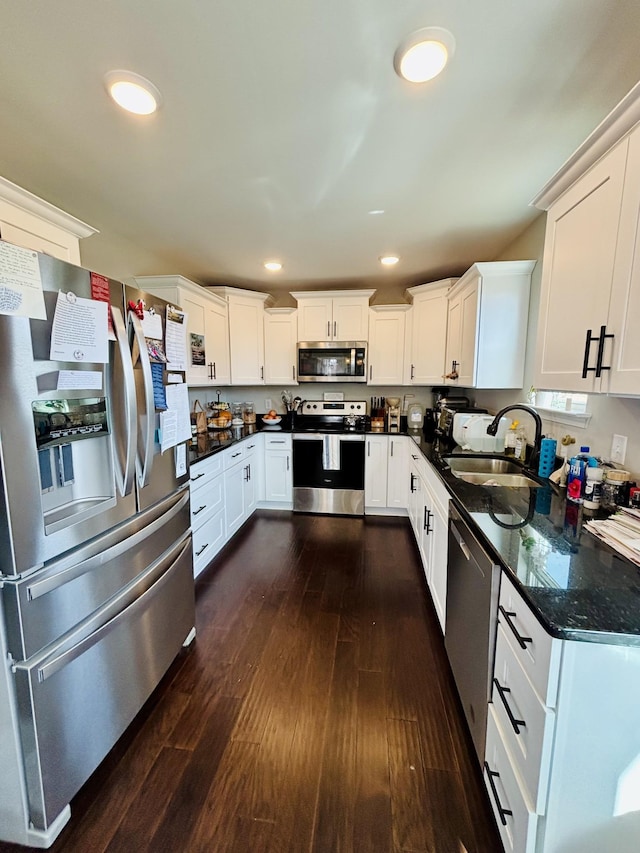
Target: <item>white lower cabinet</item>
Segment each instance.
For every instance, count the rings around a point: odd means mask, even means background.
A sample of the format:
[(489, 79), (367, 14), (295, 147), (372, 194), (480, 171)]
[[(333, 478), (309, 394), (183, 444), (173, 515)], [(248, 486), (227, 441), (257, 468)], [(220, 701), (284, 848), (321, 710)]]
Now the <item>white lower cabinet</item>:
[(264, 433), (264, 503), (271, 508), (291, 509), (293, 504), (292, 456), (292, 438), (290, 434), (277, 433)]
[(448, 506), (449, 498), (447, 490), (440, 480), (439, 476), (418, 450), (409, 446), (408, 459), (409, 475), (408, 510), (426, 578), (433, 602), (443, 634), (445, 629), (447, 576), (448, 539)]
[(505, 850), (511, 853), (597, 853), (601, 851), (636, 852), (640, 833), (638, 817), (638, 775), (640, 771), (640, 737), (636, 714), (640, 703), (640, 646), (555, 639), (548, 635), (508, 577), (502, 574), (492, 701), (489, 709), (484, 778)]
[(365, 463), (365, 514), (405, 515), (407, 508), (407, 493), (406, 484), (408, 465), (408, 444), (412, 440), (405, 436), (395, 435), (374, 435), (369, 434), (366, 438)]
[(224, 489), (222, 473), (222, 460), (219, 454), (193, 464), (190, 470), (190, 505), (193, 542), (193, 568), (195, 577), (203, 571), (225, 542), (224, 501)]

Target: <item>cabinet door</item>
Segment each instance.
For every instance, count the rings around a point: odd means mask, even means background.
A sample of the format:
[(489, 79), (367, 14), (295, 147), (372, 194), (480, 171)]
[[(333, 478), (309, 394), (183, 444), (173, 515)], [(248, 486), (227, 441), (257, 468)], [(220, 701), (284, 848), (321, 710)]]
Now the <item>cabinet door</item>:
[(205, 315), (205, 345), (207, 378), (208, 384), (227, 385), (231, 381), (230, 369), (228, 314), (225, 306), (207, 305)]
[[(602, 325), (606, 325), (607, 321), (619, 229), (628, 140), (623, 140), (597, 163), (548, 210), (543, 265), (535, 385), (540, 388), (584, 392), (599, 390), (600, 382), (592, 371), (581, 377), (586, 359), (590, 368), (595, 366), (598, 344), (593, 342), (588, 349), (586, 342), (588, 329), (597, 336)], [(608, 346), (605, 351), (607, 358), (611, 351)]]
[(297, 312), (283, 314), (266, 311), (264, 317), (264, 329), (265, 365), (264, 378), (265, 384), (286, 385), (297, 384), (296, 365), (296, 346), (298, 338), (297, 323)]
[(181, 291), (179, 295), (181, 307), (187, 315), (187, 361), (186, 380), (188, 385), (204, 385), (209, 384), (207, 363), (211, 358), (207, 339), (205, 319), (205, 309), (204, 304), (191, 298), (185, 291)]
[(264, 311), (262, 301), (254, 300), (250, 298), (235, 297), (229, 300), (229, 325), (231, 368), (231, 385), (254, 385), (263, 384), (264, 360), (264, 336), (263, 315)]
[(606, 358), (609, 349), (605, 348), (604, 366), (610, 365), (611, 369), (603, 372), (601, 390), (614, 394), (640, 395), (640, 128), (630, 136), (626, 174), (612, 291), (607, 328), (607, 332), (614, 334), (611, 360)]
[(461, 306), (461, 323), (459, 349), (458, 384), (464, 387), (473, 387), (475, 383), (475, 367), (478, 326), (478, 307), (480, 283), (477, 279), (474, 284), (460, 294)]
[(241, 527), (245, 519), (244, 510), (244, 500), (245, 464), (241, 463), (232, 467), (224, 472), (225, 502), (225, 535), (227, 540)]
[(387, 506), (387, 472), (388, 438), (383, 435), (376, 436), (368, 435), (366, 441), (365, 472), (365, 507), (377, 507), (382, 508)]
[(445, 354), (447, 327), (447, 309), (446, 288), (415, 295), (412, 310), (412, 332), (410, 380), (412, 384), (423, 385), (441, 384), (445, 370)]
[(332, 299), (305, 299), (299, 298), (298, 303), (298, 340), (303, 341), (328, 341), (333, 339), (332, 335), (333, 327)]
[(244, 504), (243, 511), (245, 520), (252, 514), (256, 507), (257, 503), (257, 468), (254, 456), (250, 455), (245, 461), (243, 468), (243, 491), (244, 489), (243, 500)]
[(408, 464), (408, 443), (411, 439), (404, 437), (388, 437), (388, 468), (387, 491), (387, 506), (406, 510), (408, 502), (407, 482), (409, 469)]
[(368, 297), (356, 296), (350, 297), (346, 296), (333, 299), (333, 314), (331, 331), (332, 339), (339, 341), (367, 341), (369, 332), (369, 312)]
[(287, 450), (267, 450), (265, 454), (265, 500), (281, 503), (292, 503), (292, 487), (291, 450)]
[(392, 311), (380, 309), (371, 309), (369, 317), (368, 382), (377, 385), (399, 385), (403, 384), (405, 330), (406, 311)]
[(443, 634), (445, 630), (447, 578), (448, 520), (437, 501), (432, 500), (429, 508), (430, 514), (430, 572), (428, 580), (433, 601)]

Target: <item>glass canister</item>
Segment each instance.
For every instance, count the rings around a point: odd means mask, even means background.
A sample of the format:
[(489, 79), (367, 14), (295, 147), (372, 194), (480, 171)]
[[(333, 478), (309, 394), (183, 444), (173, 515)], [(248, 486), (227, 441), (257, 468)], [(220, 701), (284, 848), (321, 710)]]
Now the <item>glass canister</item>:
[(253, 402), (248, 401), (244, 403), (243, 410), (243, 421), (245, 425), (251, 425), (256, 423), (256, 416)]
[(612, 469), (608, 469), (605, 473), (605, 478), (602, 487), (601, 506), (608, 508), (626, 505), (628, 496), (630, 472), (622, 470)]
[(232, 421), (232, 425), (236, 426), (243, 425), (243, 403), (231, 403)]

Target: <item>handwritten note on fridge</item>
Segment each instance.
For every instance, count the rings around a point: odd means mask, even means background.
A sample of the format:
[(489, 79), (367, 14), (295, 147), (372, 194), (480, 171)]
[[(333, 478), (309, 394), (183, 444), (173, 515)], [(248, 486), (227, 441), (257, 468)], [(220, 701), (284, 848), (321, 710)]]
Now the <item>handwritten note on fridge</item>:
[(46, 319), (46, 313), (37, 253), (32, 250), (25, 249), (10, 244), (0, 240), (0, 314), (27, 317), (35, 319)]
[(107, 320), (108, 303), (76, 296), (72, 291), (65, 293), (59, 290), (52, 328), (50, 354), (51, 360), (74, 362), (107, 363), (109, 359), (108, 353)]

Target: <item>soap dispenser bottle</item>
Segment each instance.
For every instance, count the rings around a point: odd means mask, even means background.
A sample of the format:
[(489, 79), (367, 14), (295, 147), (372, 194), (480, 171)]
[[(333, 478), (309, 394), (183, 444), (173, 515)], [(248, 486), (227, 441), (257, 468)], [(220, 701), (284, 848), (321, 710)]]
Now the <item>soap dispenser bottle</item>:
[(514, 420), (505, 435), (505, 444), (504, 453), (508, 456), (515, 456), (516, 449), (518, 421)]

